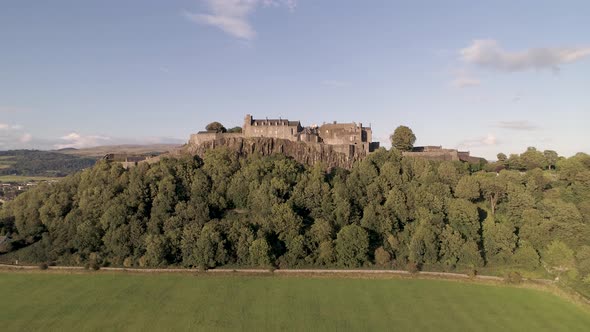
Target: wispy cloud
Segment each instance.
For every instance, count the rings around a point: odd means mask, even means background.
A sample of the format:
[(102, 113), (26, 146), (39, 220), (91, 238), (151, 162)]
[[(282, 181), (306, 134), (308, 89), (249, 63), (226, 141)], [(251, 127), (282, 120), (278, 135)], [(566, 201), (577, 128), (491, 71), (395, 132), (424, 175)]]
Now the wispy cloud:
[(108, 144), (111, 139), (110, 137), (93, 135), (85, 136), (86, 135), (81, 135), (75, 132), (69, 134), (60, 138), (61, 143), (58, 143), (54, 145), (56, 149), (73, 148), (83, 148), (104, 145)]
[(239, 39), (250, 40), (256, 36), (256, 32), (249, 20), (250, 15), (259, 7), (275, 7), (284, 6), (292, 10), (296, 7), (296, 0), (204, 0), (209, 10), (209, 13), (192, 13), (185, 10), (184, 16), (192, 21), (200, 24), (213, 26), (218, 28), (230, 35)]
[(32, 141), (33, 140), (33, 136), (29, 133), (25, 133), (19, 137), (19, 142), (22, 143), (28, 143)]
[(476, 138), (463, 141), (458, 144), (458, 148), (470, 148), (486, 146), (494, 146), (499, 144), (499, 142), (495, 135), (491, 134), (486, 135), (488, 136)]
[(458, 88), (465, 88), (479, 86), (481, 83), (481, 81), (473, 76), (473, 74), (469, 72), (466, 68), (464, 68), (454, 71), (453, 76), (454, 74), (454, 79), (450, 82), (451, 86)]
[(471, 45), (460, 50), (460, 57), (464, 62), (481, 66), (496, 70), (510, 72), (523, 71), (531, 69), (550, 69), (558, 71), (560, 65), (574, 62), (590, 56), (590, 46), (580, 47), (575, 47), (533, 48), (517, 52), (508, 51), (502, 48), (498, 41), (490, 39), (482, 39), (480, 40), (474, 40)]
[(528, 121), (524, 120), (520, 120), (518, 121), (502, 121), (498, 122), (495, 126), (499, 128), (513, 130), (526, 131), (530, 131), (538, 129), (538, 127), (532, 123)]
[(479, 79), (468, 77), (456, 77), (451, 83), (451, 85), (455, 87), (462, 88), (473, 87), (478, 86), (482, 83)]
[(4, 123), (0, 123), (0, 146), (10, 149), (20, 147), (27, 147), (29, 143), (33, 140), (33, 136), (31, 134), (24, 132), (22, 126), (18, 125)]
[(20, 108), (7, 106), (0, 106), (0, 113), (21, 113), (27, 111), (27, 109)]

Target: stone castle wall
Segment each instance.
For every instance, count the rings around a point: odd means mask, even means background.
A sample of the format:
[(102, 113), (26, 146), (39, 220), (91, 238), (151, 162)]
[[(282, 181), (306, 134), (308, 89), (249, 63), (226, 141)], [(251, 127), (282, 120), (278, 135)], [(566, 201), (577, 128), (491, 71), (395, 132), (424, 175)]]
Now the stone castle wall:
[(221, 138), (240, 138), (245, 136), (241, 133), (226, 133), (206, 132), (200, 133), (191, 135), (188, 143), (194, 145), (200, 145), (206, 142), (211, 141), (217, 140)]
[(438, 150), (423, 152), (408, 151), (402, 152), (403, 156), (423, 158), (424, 159), (436, 161), (457, 161), (461, 160), (459, 154), (457, 150), (443, 149)]

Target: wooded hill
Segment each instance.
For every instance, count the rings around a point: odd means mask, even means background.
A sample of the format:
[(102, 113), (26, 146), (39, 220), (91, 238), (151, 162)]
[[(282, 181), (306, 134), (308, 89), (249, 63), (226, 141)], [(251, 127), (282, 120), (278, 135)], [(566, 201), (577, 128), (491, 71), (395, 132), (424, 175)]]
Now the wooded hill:
[(90, 158), (82, 157), (55, 152), (32, 150), (12, 150), (10, 151), (0, 151), (0, 175), (36, 176), (53, 177), (65, 176), (79, 171), (92, 166), (96, 163), (96, 158)]
[(279, 267), (426, 267), (445, 270), (509, 269), (555, 274), (576, 283), (590, 282), (590, 156), (581, 153), (571, 158), (560, 158), (553, 169), (532, 168), (524, 172), (513, 170), (473, 173), (461, 162), (434, 162), (404, 157), (395, 149), (388, 151), (382, 148), (356, 164), (351, 170), (335, 169), (327, 174), (322, 166), (308, 167), (282, 155), (263, 157), (254, 155), (240, 159), (228, 149), (212, 149), (202, 157), (166, 158), (152, 165), (145, 164), (126, 170), (116, 163), (100, 162), (95, 166), (53, 184), (44, 184), (21, 195), (3, 207), (0, 213), (0, 230), (13, 239), (3, 250), (12, 251), (0, 259), (18, 258), (23, 262), (53, 262), (70, 265), (91, 264), (147, 267), (178, 266), (212, 268), (224, 265)]

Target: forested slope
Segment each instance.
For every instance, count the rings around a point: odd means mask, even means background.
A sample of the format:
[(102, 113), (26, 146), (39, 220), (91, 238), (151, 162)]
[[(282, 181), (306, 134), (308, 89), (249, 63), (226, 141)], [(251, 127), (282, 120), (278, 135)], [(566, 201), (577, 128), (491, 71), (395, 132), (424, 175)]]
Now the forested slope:
[(211, 268), (222, 265), (294, 267), (369, 267), (373, 266), (406, 268), (408, 264), (449, 270), (506, 267), (531, 271), (542, 270), (581, 282), (590, 275), (590, 156), (583, 154), (557, 161), (556, 170), (531, 169), (525, 172), (510, 170), (470, 173), (465, 164), (450, 162), (439, 163), (402, 157), (399, 151), (381, 149), (355, 165), (350, 171), (335, 169), (327, 174), (321, 165), (309, 168), (281, 155), (240, 159), (228, 149), (215, 149), (207, 152), (202, 160), (197, 157), (166, 159), (152, 165), (144, 164), (126, 171), (120, 165), (100, 162), (94, 167), (66, 178), (58, 183), (42, 185), (21, 195), (1, 209), (0, 231), (11, 234), (12, 241), (3, 251), (17, 250), (4, 258), (19, 254), (21, 261), (54, 261), (60, 264), (82, 264), (89, 263), (131, 266), (194, 266)]
[(10, 151), (0, 151), (0, 175), (38, 176), (54, 177), (65, 176), (79, 171), (92, 166), (96, 163), (96, 158), (91, 158), (75, 156), (56, 152), (33, 150), (12, 150)]

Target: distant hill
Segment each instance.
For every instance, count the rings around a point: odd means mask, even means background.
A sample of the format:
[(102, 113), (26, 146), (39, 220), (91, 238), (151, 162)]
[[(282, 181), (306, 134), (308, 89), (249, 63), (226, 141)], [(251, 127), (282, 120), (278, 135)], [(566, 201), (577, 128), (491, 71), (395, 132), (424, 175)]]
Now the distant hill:
[(142, 155), (153, 154), (157, 155), (169, 152), (177, 149), (181, 146), (177, 144), (155, 144), (151, 145), (122, 145), (102, 146), (80, 149), (76, 149), (72, 148), (56, 150), (54, 151), (56, 152), (69, 155), (100, 158), (110, 153), (119, 154)]
[(30, 176), (55, 177), (65, 176), (86, 168), (93, 166), (96, 162), (96, 158), (83, 157), (56, 152), (35, 150), (12, 150), (8, 151), (0, 151), (0, 176), (5, 175)]

